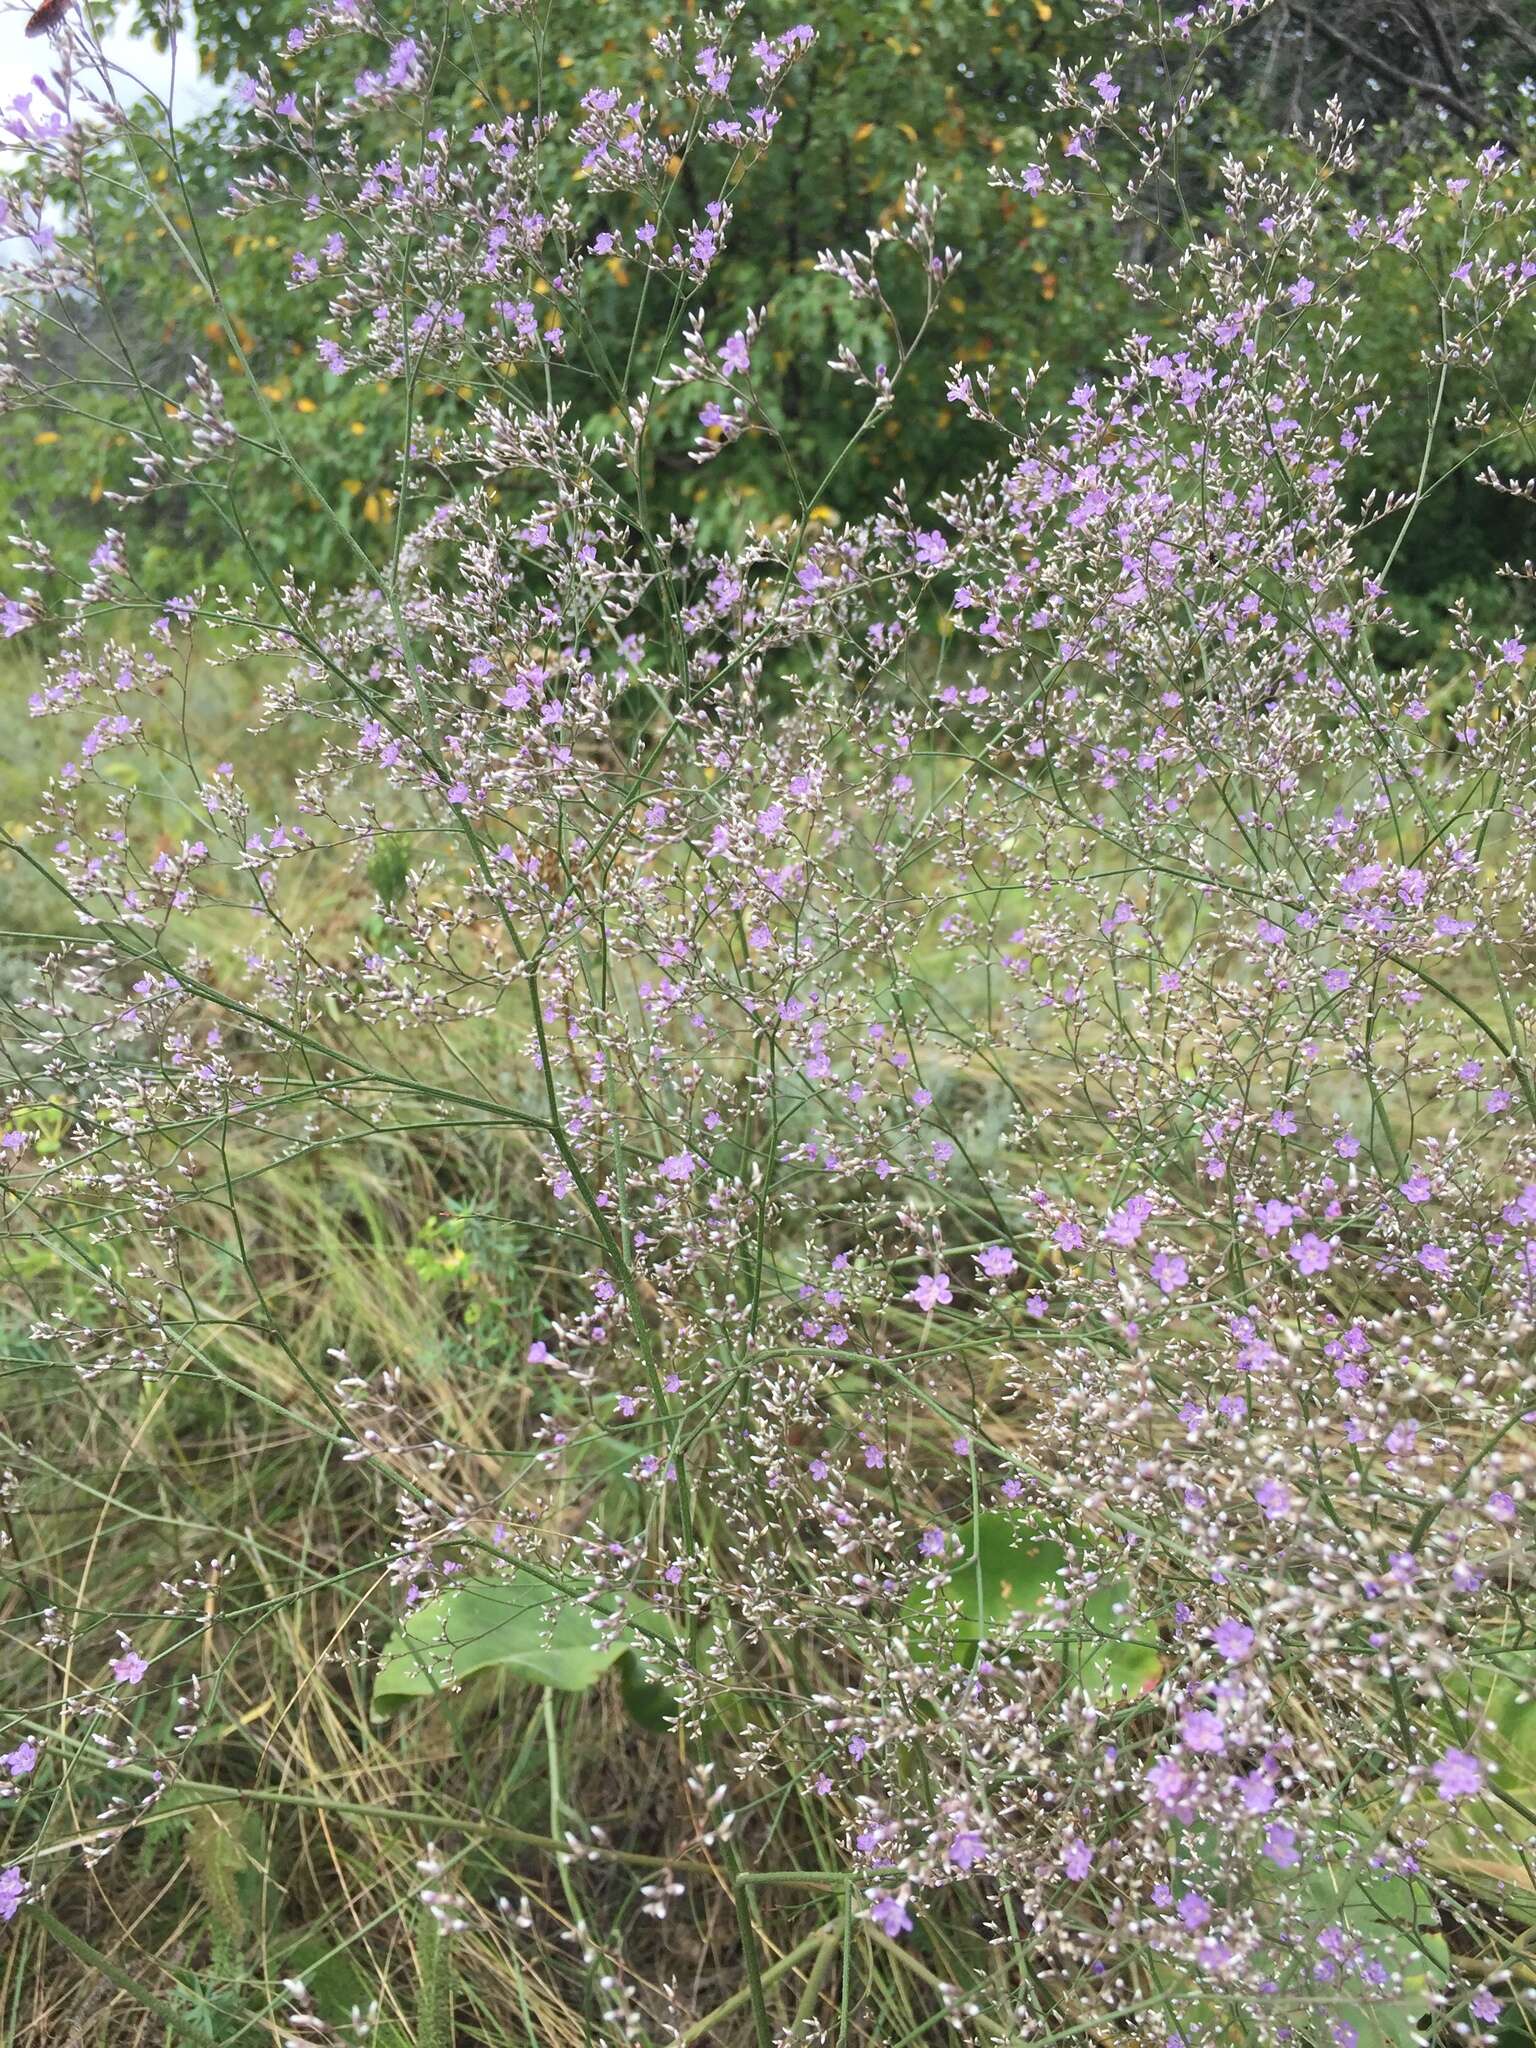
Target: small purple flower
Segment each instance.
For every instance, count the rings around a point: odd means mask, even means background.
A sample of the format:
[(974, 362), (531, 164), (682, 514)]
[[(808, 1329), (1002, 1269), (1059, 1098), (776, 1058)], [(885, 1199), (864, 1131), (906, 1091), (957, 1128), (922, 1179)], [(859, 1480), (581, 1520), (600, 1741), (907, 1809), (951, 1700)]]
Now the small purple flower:
[(1262, 1767), (1245, 1774), (1236, 1781), (1240, 1788), (1244, 1811), (1254, 1814), (1262, 1814), (1271, 1811), (1277, 1798), (1272, 1780)]
[(1462, 1798), (1477, 1796), (1483, 1790), (1485, 1779), (1484, 1766), (1478, 1758), (1462, 1750), (1450, 1747), (1433, 1767), (1439, 1798), (1451, 1804)]
[(1188, 1273), (1185, 1258), (1179, 1253), (1164, 1250), (1158, 1252), (1153, 1258), (1149, 1269), (1151, 1279), (1166, 1298), (1188, 1283)]
[(126, 1644), (121, 1655), (111, 1660), (110, 1667), (114, 1678), (120, 1683), (127, 1685), (136, 1685), (144, 1678), (148, 1669), (147, 1661), (130, 1645)]
[(1068, 1844), (1063, 1859), (1063, 1865), (1067, 1878), (1075, 1883), (1082, 1883), (1089, 1875), (1093, 1860), (1093, 1853), (1086, 1841), (1079, 1837)]
[(922, 1556), (929, 1558), (937, 1558), (944, 1554), (946, 1540), (943, 1531), (936, 1527), (930, 1527), (923, 1532), (919, 1540), (919, 1551)]
[(1211, 1641), (1218, 1652), (1228, 1663), (1240, 1663), (1250, 1655), (1255, 1639), (1255, 1631), (1248, 1625), (1233, 1618), (1225, 1618), (1212, 1630)]
[(915, 1301), (923, 1313), (931, 1313), (936, 1307), (949, 1304), (954, 1300), (948, 1276), (940, 1273), (921, 1276), (906, 1298)]
[(1148, 1795), (1172, 1818), (1185, 1821), (1193, 1817), (1194, 1807), (1189, 1797), (1192, 1787), (1191, 1775), (1175, 1757), (1165, 1756), (1155, 1760), (1148, 1770), (1144, 1781)]
[(992, 1246), (983, 1250), (977, 1257), (977, 1263), (982, 1273), (989, 1279), (1002, 1279), (1015, 1270), (1017, 1262), (1012, 1251), (1002, 1246)]
[(1196, 1754), (1220, 1754), (1225, 1748), (1225, 1731), (1220, 1718), (1214, 1711), (1207, 1709), (1196, 1709), (1184, 1715), (1180, 1724), (1180, 1739), (1185, 1747)]
[(1284, 1519), (1291, 1512), (1292, 1500), (1290, 1492), (1283, 1482), (1267, 1478), (1254, 1491), (1254, 1498), (1268, 1520), (1273, 1521)]
[(13, 1919), (29, 1888), (18, 1867), (13, 1865), (0, 1872), (0, 1921), (8, 1922)]
[(1308, 1231), (1291, 1249), (1291, 1256), (1301, 1274), (1308, 1276), (1325, 1271), (1329, 1268), (1332, 1258), (1332, 1245), (1315, 1234)]
[(1261, 1228), (1266, 1238), (1272, 1238), (1288, 1227), (1294, 1219), (1295, 1211), (1291, 1205), (1281, 1200), (1268, 1200), (1260, 1205), (1256, 1213)]
[(1107, 1242), (1127, 1249), (1138, 1241), (1145, 1224), (1152, 1213), (1153, 1203), (1147, 1195), (1135, 1195), (1119, 1209), (1110, 1213), (1105, 1220), (1102, 1233)]
[(1289, 1869), (1296, 1867), (1301, 1860), (1297, 1845), (1297, 1836), (1295, 1830), (1285, 1823), (1277, 1822), (1269, 1826), (1265, 1833), (1264, 1851), (1265, 1857), (1278, 1868)]
[(987, 1856), (987, 1848), (984, 1839), (978, 1832), (970, 1829), (962, 1829), (954, 1835), (947, 1852), (948, 1861), (962, 1871), (968, 1871)]
[(882, 1892), (875, 1895), (870, 1904), (870, 1919), (882, 1934), (893, 1940), (912, 1928), (913, 1923), (904, 1903), (898, 1896)]
[(694, 1172), (697, 1163), (692, 1153), (684, 1152), (664, 1158), (659, 1169), (662, 1178), (670, 1182), (681, 1184), (689, 1180)]

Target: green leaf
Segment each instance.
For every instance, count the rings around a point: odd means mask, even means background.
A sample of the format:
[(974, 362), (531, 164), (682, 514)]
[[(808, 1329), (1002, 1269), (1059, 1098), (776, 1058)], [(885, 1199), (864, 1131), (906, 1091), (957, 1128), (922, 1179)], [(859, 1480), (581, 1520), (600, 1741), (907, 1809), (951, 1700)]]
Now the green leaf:
[(651, 1732), (659, 1734), (667, 1732), (676, 1716), (678, 1704), (674, 1693), (664, 1680), (654, 1653), (638, 1648), (625, 1649), (620, 1662), (620, 1685), (625, 1707), (637, 1724)]
[[(1528, 1806), (1536, 1801), (1536, 1652), (1525, 1647), (1486, 1650), (1486, 1658), (1447, 1678), (1444, 1689), (1455, 1711), (1442, 1707), (1436, 1715), (1449, 1742), (1472, 1749), (1491, 1769), (1491, 1786)], [(1509, 1833), (1510, 1810), (1496, 1797), (1459, 1803), (1435, 1831), (1430, 1848), (1435, 1863), (1527, 1925), (1536, 1924), (1536, 1895), (1527, 1866)]]
[[(1022, 1632), (1057, 1645), (1069, 1679), (1099, 1697), (1142, 1693), (1155, 1682), (1163, 1667), (1155, 1647), (1139, 1637), (1126, 1583), (1118, 1579), (1102, 1582), (1069, 1617), (1061, 1613), (1069, 1545), (1086, 1548), (1075, 1529), (1037, 1517), (987, 1512), (962, 1526), (954, 1538), (967, 1560), (956, 1567), (945, 1590), (955, 1648), (970, 1662), (981, 1642), (992, 1639), (1017, 1617), (1036, 1616), (1039, 1624)], [(920, 1594), (909, 1601), (909, 1610), (920, 1603)]]
[(382, 838), (366, 867), (367, 878), (386, 907), (392, 909), (404, 892), (410, 873), (409, 853), (400, 835), (391, 834)]
[(1331, 2041), (1330, 2029), (1345, 2025), (1355, 2030), (1356, 2048), (1422, 2048), (1425, 2036), (1420, 2025), (1449, 1974), (1449, 1956), (1427, 1889), (1411, 1880), (1361, 1866), (1368, 1852), (1365, 1842), (1360, 1843), (1360, 1862), (1341, 1856), (1308, 1870), (1304, 1891), (1321, 1927), (1339, 1926), (1392, 1974), (1393, 1988), (1361, 1992), (1367, 2003), (1328, 2003), (1326, 2026), (1317, 2037), (1325, 2044)]
[(505, 1577), (469, 1579), (419, 1606), (398, 1626), (386, 1647), (374, 1684), (374, 1708), (386, 1709), (404, 1700), (431, 1696), (485, 1670), (500, 1669), (526, 1682), (571, 1691), (586, 1690), (622, 1656), (633, 1632), (602, 1636), (592, 1609), (525, 1570), (518, 1568)]
[[(1445, 1690), (1474, 1729), (1470, 1745), (1493, 1769), (1494, 1786), (1529, 1804), (1536, 1793), (1536, 1652), (1527, 1649), (1492, 1653), (1490, 1660), (1448, 1680)], [(1463, 1739), (1447, 1717), (1454, 1740)]]
[(498, 1670), (527, 1683), (570, 1691), (586, 1690), (617, 1662), (624, 1703), (639, 1726), (663, 1733), (676, 1713), (676, 1699), (664, 1678), (665, 1648), (675, 1637), (667, 1617), (634, 1603), (643, 1623), (605, 1632), (600, 1628), (598, 1611), (521, 1567), (504, 1576), (471, 1578), (415, 1608), (394, 1631), (381, 1658), (373, 1693), (374, 1710), (387, 1711), (409, 1699), (433, 1696), (487, 1670)]
[[(1370, 1867), (1380, 1836), (1363, 1815), (1342, 1815), (1343, 1833), (1319, 1845), (1314, 1856), (1292, 1876), (1268, 1872), (1269, 1896), (1253, 1900), (1262, 1922), (1277, 1907), (1297, 1957), (1293, 1972), (1281, 1987), (1288, 2000), (1306, 2001), (1310, 2048), (1335, 2048), (1337, 2028), (1353, 2029), (1357, 2048), (1426, 2048), (1420, 2025), (1449, 1976), (1449, 1955), (1428, 1889), (1417, 1881)], [(1205, 1974), (1163, 1961), (1155, 1974), (1178, 2030), (1203, 2048), (1226, 2042), (1236, 2048), (1252, 2038), (1251, 2011)], [(1187, 1883), (1222, 1898), (1225, 1894), (1223, 1833), (1215, 1824), (1200, 1822), (1172, 1830), (1177, 1853), (1175, 1890)], [(1310, 1972), (1319, 1955), (1318, 1938), (1331, 1928), (1341, 1930), (1351, 1962), (1337, 1986), (1314, 1980)], [(1376, 1987), (1358, 1973), (1379, 1965), (1391, 1980)], [(1297, 1927), (1295, 1883), (1300, 1885), (1301, 1925)]]

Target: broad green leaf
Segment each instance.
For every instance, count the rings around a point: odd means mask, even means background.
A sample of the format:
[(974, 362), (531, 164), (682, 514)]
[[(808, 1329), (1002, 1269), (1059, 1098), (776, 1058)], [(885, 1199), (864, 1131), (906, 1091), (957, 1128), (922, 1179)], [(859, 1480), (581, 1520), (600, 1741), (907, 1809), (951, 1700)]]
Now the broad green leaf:
[[(1528, 1650), (1492, 1653), (1490, 1659), (1447, 1681), (1446, 1691), (1473, 1728), (1470, 1747), (1494, 1769), (1495, 1786), (1528, 1803), (1536, 1793), (1536, 1651)], [(1447, 1724), (1457, 1740), (1462, 1739), (1448, 1715)]]
[(636, 1647), (625, 1649), (620, 1662), (620, 1687), (626, 1708), (637, 1724), (653, 1733), (667, 1733), (677, 1711), (676, 1696), (661, 1674), (661, 1667), (653, 1652)]
[[(1258, 1882), (1266, 1887), (1252, 1901), (1261, 1921), (1277, 1909), (1295, 1946), (1295, 1966), (1279, 1988), (1288, 2012), (1302, 2007), (1308, 2023), (1296, 2036), (1311, 2048), (1334, 2048), (1352, 2032), (1356, 2048), (1426, 2048), (1421, 2025), (1449, 1976), (1449, 1955), (1428, 1889), (1417, 1881), (1371, 1867), (1378, 1834), (1362, 1815), (1341, 1816), (1347, 1832), (1317, 1847), (1293, 1874), (1258, 1869)], [(1251, 2013), (1225, 1993), (1219, 1979), (1163, 1961), (1156, 1975), (1193, 2048), (1230, 2042), (1233, 2048), (1252, 2038)], [(1222, 1831), (1208, 1822), (1174, 1828), (1176, 1891), (1188, 1884), (1222, 1899), (1228, 1895)], [(1325, 1952), (1318, 1943), (1330, 1929), (1340, 1930), (1344, 1974), (1334, 1984), (1315, 1978), (1312, 1971)], [(1301, 1911), (1299, 1928), (1296, 1913), (1298, 1883)]]
[[(1449, 1677), (1445, 1689), (1455, 1709), (1438, 1715), (1449, 1741), (1470, 1746), (1491, 1769), (1493, 1787), (1526, 1805), (1536, 1803), (1536, 1651), (1522, 1649), (1489, 1651), (1489, 1658)], [(1536, 1894), (1526, 1865), (1510, 1837), (1510, 1810), (1495, 1798), (1460, 1803), (1431, 1838), (1433, 1862), (1529, 1925), (1536, 1921)]]
[(487, 1669), (501, 1669), (526, 1682), (571, 1691), (587, 1689), (622, 1656), (632, 1632), (603, 1636), (591, 1609), (527, 1571), (519, 1568), (505, 1577), (471, 1579), (421, 1604), (398, 1626), (386, 1647), (374, 1684), (374, 1707), (387, 1708), (407, 1699), (431, 1696)]
[(956, 1565), (945, 1592), (956, 1647), (969, 1661), (982, 1641), (991, 1639), (1017, 1617), (1038, 1616), (1038, 1626), (1024, 1632), (1058, 1646), (1061, 1660), (1072, 1680), (1100, 1697), (1144, 1692), (1159, 1676), (1162, 1664), (1154, 1647), (1139, 1636), (1126, 1585), (1121, 1580), (1102, 1582), (1071, 1617), (1064, 1619), (1060, 1609), (1068, 1560), (1067, 1541), (1077, 1547), (1075, 1530), (1034, 1516), (1011, 1516), (988, 1511), (962, 1526), (953, 1537), (964, 1561)]
[(1337, 1925), (1362, 1946), (1369, 1961), (1379, 1964), (1390, 1974), (1391, 1984), (1375, 1991), (1360, 1985), (1360, 2002), (1328, 2003), (1325, 2025), (1317, 2033), (1323, 2048), (1331, 2048), (1332, 2029), (1342, 2025), (1354, 2030), (1357, 2048), (1422, 2048), (1425, 2037), (1420, 2022), (1430, 2013), (1435, 1995), (1449, 1976), (1449, 1955), (1427, 1890), (1416, 1882), (1369, 1868), (1363, 1844), (1358, 1860), (1343, 1854), (1308, 1869), (1303, 1888), (1320, 1930)]
[(1160, 1957), (1151, 1963), (1149, 1973), (1162, 2004), (1158, 2009), (1163, 2032), (1153, 2038), (1159, 2040), (1175, 2035), (1190, 2048), (1238, 2048), (1252, 2038), (1251, 2027), (1246, 2025), (1241, 2000), (1221, 1997), (1219, 1988)]
[[(316, 2014), (338, 2032), (347, 2028), (355, 2011), (366, 2011), (382, 1989), (378, 1979), (363, 1970), (349, 1948), (339, 1945), (317, 1932), (302, 1935), (285, 1960), (285, 1973), (303, 1982)], [(371, 2048), (410, 2048), (402, 2030), (388, 2021), (381, 2021), (369, 2037)]]

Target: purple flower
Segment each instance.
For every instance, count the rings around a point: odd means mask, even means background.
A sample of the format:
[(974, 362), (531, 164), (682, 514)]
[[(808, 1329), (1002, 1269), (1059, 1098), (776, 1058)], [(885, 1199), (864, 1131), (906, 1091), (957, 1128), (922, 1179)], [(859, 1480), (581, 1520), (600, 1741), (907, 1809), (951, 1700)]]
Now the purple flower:
[(1080, 1883), (1088, 1877), (1092, 1866), (1093, 1854), (1089, 1844), (1079, 1837), (1068, 1844), (1063, 1859), (1063, 1865), (1067, 1878), (1075, 1883)]
[(746, 375), (750, 370), (750, 358), (744, 333), (737, 331), (730, 336), (719, 352), (719, 360), (726, 371), (731, 374)]
[(968, 1871), (987, 1856), (987, 1848), (983, 1837), (974, 1830), (962, 1829), (954, 1835), (947, 1852), (948, 1861), (962, 1871)]
[(659, 1169), (662, 1178), (672, 1183), (683, 1183), (690, 1179), (695, 1170), (697, 1162), (691, 1153), (685, 1151), (664, 1158)]
[(1236, 1782), (1240, 1786), (1243, 1806), (1246, 1812), (1254, 1814), (1266, 1813), (1273, 1808), (1276, 1796), (1273, 1781), (1264, 1769), (1260, 1768), (1241, 1776)]
[(1291, 1249), (1290, 1255), (1301, 1273), (1307, 1276), (1326, 1271), (1332, 1262), (1333, 1246), (1314, 1233), (1308, 1231)]
[(936, 1307), (951, 1303), (953, 1298), (950, 1283), (946, 1274), (940, 1273), (921, 1276), (914, 1287), (905, 1298), (914, 1301), (924, 1313), (931, 1313)]
[(940, 1557), (944, 1553), (946, 1541), (943, 1531), (936, 1527), (930, 1527), (923, 1532), (919, 1540), (919, 1551), (922, 1556), (930, 1558)]
[(1285, 1823), (1276, 1822), (1269, 1826), (1265, 1833), (1264, 1851), (1265, 1857), (1278, 1868), (1289, 1869), (1297, 1866), (1301, 1860), (1297, 1845), (1297, 1836), (1295, 1830)]
[(1166, 1298), (1188, 1283), (1188, 1273), (1185, 1258), (1179, 1253), (1164, 1250), (1157, 1253), (1152, 1260), (1149, 1270), (1151, 1279)]
[(0, 1921), (8, 1922), (13, 1919), (29, 1888), (27, 1881), (23, 1877), (18, 1866), (13, 1865), (0, 1872)]
[(1171, 1818), (1183, 1821), (1193, 1818), (1194, 1806), (1189, 1797), (1192, 1787), (1191, 1775), (1176, 1757), (1159, 1757), (1149, 1768), (1144, 1781), (1147, 1793)]
[(1015, 1270), (1017, 1262), (1012, 1250), (1001, 1246), (992, 1246), (983, 1250), (977, 1257), (977, 1263), (984, 1276), (993, 1279), (1002, 1279)]
[(1102, 1233), (1107, 1242), (1127, 1249), (1138, 1241), (1145, 1223), (1152, 1213), (1153, 1203), (1147, 1195), (1137, 1195), (1106, 1217)]
[(1279, 1200), (1269, 1200), (1260, 1205), (1256, 1213), (1265, 1238), (1272, 1238), (1291, 1225), (1296, 1212), (1291, 1205)]
[(1197, 1754), (1218, 1754), (1225, 1750), (1226, 1742), (1225, 1731), (1219, 1715), (1208, 1709), (1196, 1709), (1184, 1715), (1180, 1724), (1180, 1740), (1186, 1748)]
[(1452, 1803), (1462, 1798), (1477, 1796), (1484, 1788), (1485, 1772), (1482, 1762), (1470, 1753), (1450, 1747), (1433, 1767), (1438, 1794), (1442, 1800)]
[(111, 1660), (110, 1668), (115, 1679), (124, 1685), (137, 1685), (147, 1673), (148, 1665), (145, 1659), (130, 1645), (125, 1644), (122, 1654)]
[(870, 1919), (882, 1934), (894, 1940), (912, 1928), (913, 1923), (904, 1903), (898, 1896), (882, 1892), (875, 1895), (870, 1904)]
[(709, 45), (701, 49), (695, 61), (695, 71), (713, 94), (724, 95), (729, 88), (733, 67), (732, 63), (723, 57), (717, 46)]
[(1233, 1618), (1225, 1618), (1212, 1630), (1211, 1641), (1218, 1652), (1228, 1663), (1240, 1663), (1249, 1656), (1255, 1640), (1255, 1631), (1248, 1625)]

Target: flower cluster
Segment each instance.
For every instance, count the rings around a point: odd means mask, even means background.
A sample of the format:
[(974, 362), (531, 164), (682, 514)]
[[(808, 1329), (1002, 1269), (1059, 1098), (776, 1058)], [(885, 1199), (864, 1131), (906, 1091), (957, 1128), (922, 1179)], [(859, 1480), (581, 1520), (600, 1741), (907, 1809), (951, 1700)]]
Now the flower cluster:
[[(779, 429), (752, 379), (763, 309), (717, 307), (706, 285), (813, 31), (749, 39), (738, 6), (659, 35), (634, 93), (581, 85), (540, 111), (428, 128), (429, 29), (393, 42), (337, 9), (306, 34), (370, 42), (351, 89), (328, 104), (251, 80), (241, 212), (299, 223), (291, 285), (314, 298), (318, 357), (340, 379), (472, 383), (473, 420), (432, 437), (401, 411), (396, 541), (345, 590), (315, 589), (298, 563), (249, 595), (196, 590), (131, 632), (140, 587), (119, 535), (82, 570), (35, 553), (6, 618), (38, 651), (32, 710), (59, 738), (36, 822), (7, 841), (47, 896), (0, 1117), (7, 1228), (67, 1256), (73, 1288), (34, 1286), (26, 1333), (92, 1389), (203, 1370), (213, 1313), (194, 1276), (211, 1233), (254, 1276), (240, 1315), (277, 1327), (241, 1217), (297, 1161), (424, 1127), (509, 1147), (540, 1297), (521, 1337), (522, 1399), (493, 1460), (457, 1426), (454, 1393), (405, 1358), (293, 1358), (305, 1424), (398, 1499), (379, 1549), (402, 1616), (535, 1570), (571, 1596), (610, 1662), (637, 1612), (658, 1660), (678, 1824), (628, 1922), (596, 1932), (599, 1830), (557, 1849), (560, 1891), (610, 2039), (694, 2038), (671, 1937), (696, 1891), (766, 1855), (847, 1899), (865, 1939), (968, 2039), (1397, 2042), (1427, 2019), (1485, 2039), (1519, 1987), (1509, 1929), (1532, 1911), (1531, 1421), (1536, 1420), (1536, 1097), (1524, 963), (1536, 842), (1526, 644), (1452, 621), (1453, 661), (1384, 662), (1391, 563), (1420, 501), (1360, 505), (1383, 406), (1352, 356), (1378, 266), (1425, 261), (1431, 207), (1460, 222), (1426, 380), (1494, 371), (1500, 326), (1528, 314), (1536, 251), (1508, 164), (1493, 150), (1389, 220), (1354, 209), (1348, 136), (1326, 119), (1298, 164), (1226, 162), (1215, 223), (1132, 274), (1147, 324), (1057, 411), (960, 363), (949, 396), (989, 437), (979, 471), (859, 523), (818, 517), (822, 479), (793, 480), (804, 514), (719, 549), (647, 517), (650, 441), (678, 422), (699, 461)], [(1207, 104), (1200, 64), (1237, 1), (1174, 22), (1155, 108), (1106, 71), (1058, 81), (1069, 126), (998, 182), (1081, 206), (1164, 192)], [(116, 1838), (173, 1781), (199, 1715), (153, 1757), (122, 1702), (157, 1677), (148, 1649), (73, 1619), (55, 1733), (0, 1757), (16, 1800), (97, 1752), (135, 1782), (98, 1831)], [(822, 255), (876, 339), (834, 357), (880, 424), (959, 256), (918, 173), (858, 249)], [(140, 492), (237, 491), (247, 448), (197, 362), (136, 449)], [(1, 392), (37, 401), (52, 300), (88, 274), (88, 233), (38, 230)], [(623, 368), (594, 347), (587, 307), (616, 262), (677, 302), (667, 349)], [(209, 648), (254, 663), (262, 702), (230, 760), (206, 750), (196, 696)], [(435, 1848), (420, 1893), (443, 1941), (508, 1918)], [(42, 176), (90, 169), (88, 112), (61, 90), (58, 132), (28, 127)], [(161, 1631), (170, 1685), (195, 1668), (198, 1605), (183, 1586)], [(0, 1874), (0, 1918), (61, 1880), (43, 1845)], [(1129, 80), (1162, 13), (1123, 10)], [(1341, 220), (1349, 258), (1325, 272), (1316, 253)]]

